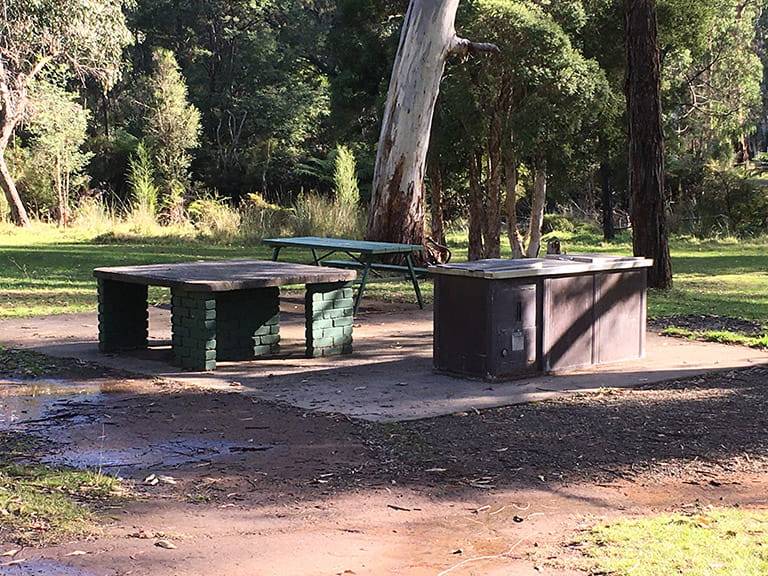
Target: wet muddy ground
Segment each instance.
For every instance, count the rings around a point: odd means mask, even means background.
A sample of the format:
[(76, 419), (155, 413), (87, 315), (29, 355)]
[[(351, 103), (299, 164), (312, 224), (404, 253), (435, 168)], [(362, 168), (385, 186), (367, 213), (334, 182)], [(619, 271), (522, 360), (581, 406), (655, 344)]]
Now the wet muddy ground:
[[(0, 522), (0, 576), (211, 575), (286, 576), (366, 574), (439, 575), (588, 575), (588, 560), (568, 544), (585, 528), (602, 519), (713, 506), (768, 508), (768, 369), (759, 360), (749, 368), (674, 372), (682, 375), (628, 389), (606, 387), (561, 398), (502, 407), (483, 405), (477, 400), (495, 393), (484, 383), (468, 403), (443, 416), (414, 418), (413, 414), (438, 402), (433, 396), (412, 395), (408, 421), (360, 419), (328, 409), (323, 414), (311, 394), (322, 390), (330, 396), (372, 396), (374, 379), (388, 392), (410, 393), (429, 368), (429, 319), (407, 311), (389, 318), (386, 311), (360, 328), (359, 352), (326, 373), (309, 372), (303, 360), (289, 363), (299, 376), (266, 378), (251, 384), (223, 369), (220, 381), (143, 377), (77, 359), (57, 358), (0, 348), (0, 439), (26, 448), (13, 456), (24, 461), (88, 468), (121, 477), (134, 498), (97, 509), (103, 528), (97, 536), (50, 546), (21, 546)], [(15, 334), (31, 333), (25, 346), (42, 339), (69, 347), (69, 334), (52, 320), (50, 328), (17, 326)], [(92, 338), (92, 321), (66, 320)], [(725, 349), (703, 344), (704, 357)], [(406, 355), (414, 356), (410, 364), (390, 359)], [(684, 348), (668, 346), (667, 357)], [(283, 386), (268, 398), (265, 391)]]
[[(207, 390), (167, 381), (130, 377), (87, 364), (49, 371), (55, 378), (24, 380), (11, 376), (0, 382), (0, 431), (37, 438), (36, 449), (25, 458), (56, 465), (83, 466), (123, 477), (137, 498), (100, 511), (105, 531), (97, 538), (40, 548), (25, 548), (0, 565), (0, 574), (83, 576), (142, 574), (304, 575), (309, 574), (547, 574), (559, 576), (585, 574), (585, 559), (566, 545), (580, 529), (601, 518), (708, 506), (767, 507), (768, 397), (764, 392), (768, 371), (763, 367), (717, 373), (629, 390), (607, 390), (534, 404), (462, 412), (438, 418), (379, 424), (308, 411), (248, 396), (235, 386), (230, 390)], [(0, 540), (1, 552), (17, 547), (12, 538)]]

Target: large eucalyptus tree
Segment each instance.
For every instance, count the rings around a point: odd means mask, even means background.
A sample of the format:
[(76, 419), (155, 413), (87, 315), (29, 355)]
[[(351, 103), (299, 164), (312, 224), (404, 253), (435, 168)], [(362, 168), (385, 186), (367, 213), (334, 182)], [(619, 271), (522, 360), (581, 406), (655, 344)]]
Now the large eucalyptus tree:
[(374, 240), (419, 244), (424, 241), (424, 182), (426, 161), (433, 115), (446, 60), (452, 54), (467, 54), (473, 51), (497, 51), (496, 47), (490, 44), (474, 43), (457, 36), (454, 26), (459, 0), (411, 0), (405, 18), (389, 87), (377, 152), (367, 233), (367, 239)]

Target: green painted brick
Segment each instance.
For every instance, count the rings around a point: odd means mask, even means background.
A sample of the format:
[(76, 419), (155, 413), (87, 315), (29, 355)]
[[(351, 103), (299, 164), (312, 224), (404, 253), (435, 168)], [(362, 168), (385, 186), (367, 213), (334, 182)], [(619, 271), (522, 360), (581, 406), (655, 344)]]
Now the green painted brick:
[(217, 351), (213, 349), (208, 350), (194, 350), (189, 352), (189, 354), (184, 354), (182, 358), (188, 358), (193, 361), (201, 361), (216, 360)]
[(268, 335), (273, 333), (273, 326), (268, 324), (263, 324), (263, 325), (256, 329), (253, 334), (255, 336), (259, 336)]
[(349, 316), (350, 318), (353, 314), (353, 309), (350, 307), (346, 308), (342, 308), (336, 309), (329, 311), (329, 317), (335, 319)]
[(192, 309), (189, 312), (188, 316), (193, 319), (200, 320), (216, 320), (216, 310)]
[(352, 327), (354, 321), (353, 317), (349, 316), (344, 316), (342, 317), (337, 317), (332, 320), (332, 325), (335, 327)]
[(329, 347), (323, 348), (321, 352), (323, 357), (324, 356), (338, 355), (343, 352), (343, 347), (341, 346), (332, 346), (334, 347)]
[(278, 350), (278, 347), (274, 345), (260, 345), (253, 347), (253, 355), (257, 356), (262, 355), (266, 355), (274, 353)]
[[(313, 327), (311, 331), (313, 335), (321, 334), (328, 335), (339, 334), (343, 333), (345, 326), (332, 327), (334, 326), (330, 326), (328, 327)], [(309, 330), (306, 331), (309, 332)]]
[(341, 335), (337, 337), (333, 337), (333, 345), (334, 347), (338, 346), (342, 346), (351, 342), (351, 337), (348, 335)]
[(279, 335), (273, 335), (269, 334), (271, 335), (266, 335), (254, 337), (254, 343), (257, 345), (268, 345), (277, 344), (280, 340)]

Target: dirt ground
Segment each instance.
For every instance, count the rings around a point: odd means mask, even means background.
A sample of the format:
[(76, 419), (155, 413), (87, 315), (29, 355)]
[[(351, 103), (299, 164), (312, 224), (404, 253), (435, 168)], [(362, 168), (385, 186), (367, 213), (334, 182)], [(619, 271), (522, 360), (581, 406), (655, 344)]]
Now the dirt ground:
[[(31, 382), (11, 366), (0, 377), (5, 433), (38, 437), (38, 449), (26, 458), (56, 464), (93, 467), (123, 477), (138, 498), (99, 511), (105, 526), (98, 537), (46, 547), (29, 547), (0, 560), (0, 575), (278, 575), (532, 575), (571, 576), (589, 574), (589, 560), (578, 550), (579, 531), (605, 519), (663, 511), (695, 510), (707, 506), (768, 507), (768, 368), (764, 365), (628, 389), (607, 389), (541, 402), (462, 412), (435, 418), (380, 424), (300, 409), (242, 394), (235, 383), (230, 390), (210, 390), (159, 379), (138, 378), (87, 363), (57, 360), (47, 369), (46, 381)], [(0, 532), (0, 553), (19, 546)]]

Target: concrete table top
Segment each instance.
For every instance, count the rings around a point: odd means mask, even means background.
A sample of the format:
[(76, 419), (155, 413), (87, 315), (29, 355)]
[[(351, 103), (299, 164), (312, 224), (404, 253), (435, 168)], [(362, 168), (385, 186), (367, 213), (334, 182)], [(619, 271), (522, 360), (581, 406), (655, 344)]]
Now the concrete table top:
[(241, 259), (203, 261), (145, 265), (96, 268), (92, 274), (97, 278), (137, 284), (171, 287), (182, 287), (186, 290), (204, 292), (218, 292), (296, 284), (313, 284), (339, 282), (354, 280), (356, 276), (355, 270), (349, 270), (272, 261)]

